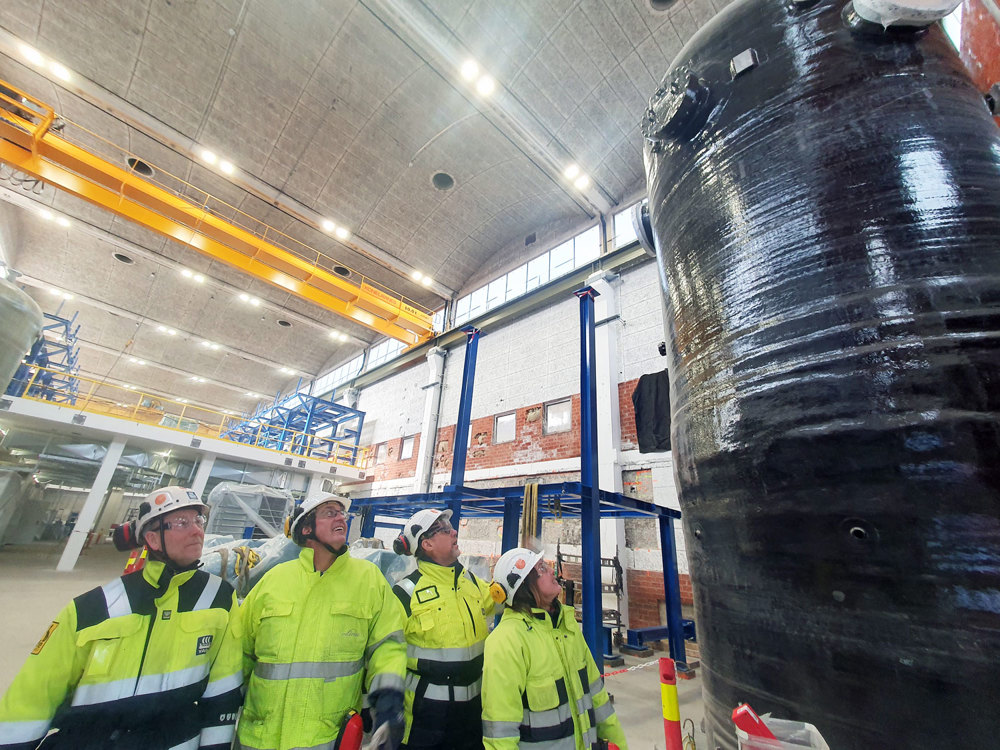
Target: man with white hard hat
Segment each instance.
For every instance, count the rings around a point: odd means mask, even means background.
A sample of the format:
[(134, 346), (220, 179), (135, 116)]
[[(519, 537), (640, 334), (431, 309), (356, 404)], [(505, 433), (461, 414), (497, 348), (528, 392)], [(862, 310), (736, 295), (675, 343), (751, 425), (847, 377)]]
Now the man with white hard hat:
[(412, 516), (394, 543), (394, 550), (399, 554), (416, 556), (417, 570), (392, 587), (406, 610), (407, 667), (405, 705), (407, 722), (404, 746), (408, 750), (483, 750), (480, 697), (484, 641), (489, 631), (487, 617), (495, 611), (488, 585), (460, 564), (456, 530), (451, 525), (452, 510), (424, 509)]
[(377, 565), (350, 556), (347, 545), (347, 497), (323, 496), (304, 501), (286, 522), (286, 534), (302, 549), (297, 559), (277, 565), (265, 574), (252, 590), (242, 604), (244, 667), (248, 680), (246, 699), (237, 731), (238, 747), (256, 750), (333, 747), (355, 713), (361, 710), (364, 691), (373, 709), (377, 748), (396, 748), (403, 734), (403, 676), (405, 671), (404, 612)]
[(146, 544), (150, 556), (144, 567), (75, 598), (52, 622), (0, 703), (0, 748), (60, 750), (203, 748), (227, 749), (231, 746), (236, 715), (241, 703), (242, 659), (238, 611), (233, 588), (219, 577), (199, 570), (207, 508), (193, 490), (171, 485), (152, 492), (140, 505), (138, 519), (126, 529), (133, 546)]

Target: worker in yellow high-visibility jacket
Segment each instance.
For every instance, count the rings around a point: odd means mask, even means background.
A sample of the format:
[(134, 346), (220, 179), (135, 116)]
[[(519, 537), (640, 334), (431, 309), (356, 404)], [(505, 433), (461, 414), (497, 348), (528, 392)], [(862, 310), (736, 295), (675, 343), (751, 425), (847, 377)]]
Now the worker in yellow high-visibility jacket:
[(450, 523), (451, 510), (424, 509), (412, 515), (394, 544), (396, 553), (416, 556), (418, 569), (392, 587), (406, 611), (407, 670), (405, 704), (407, 725), (403, 746), (408, 750), (483, 750), (481, 692), (483, 647), (489, 631), (487, 617), (493, 615), (495, 606), (487, 584), (460, 564), (457, 532)]
[(622, 750), (627, 750), (626, 740), (595, 663), (574, 616), (573, 608), (561, 605), (557, 599), (561, 587), (550, 566), (545, 564), (540, 553), (517, 547), (503, 554), (496, 564), (491, 587), (495, 600), (506, 605), (503, 617), (485, 643), (483, 689), (483, 722), (485, 747), (489, 750), (540, 748), (547, 750), (596, 750), (609, 741)]
[(403, 710), (403, 677), (405, 670), (404, 611), (377, 565), (351, 557), (347, 548), (347, 498), (332, 496), (306, 500), (286, 523), (286, 532), (302, 549), (298, 559), (277, 565), (263, 576), (242, 603), (244, 669), (249, 681), (244, 706), (237, 730), (238, 746), (247, 750), (283, 750), (332, 746), (351, 711), (361, 711), (364, 689), (374, 710), (375, 731), (383, 748), (397, 748), (405, 726)]
[(220, 578), (197, 569), (202, 550), (206, 507), (192, 490), (173, 486), (154, 491), (141, 503), (133, 540), (146, 544), (150, 551), (146, 566), (75, 598), (50, 626), (0, 702), (0, 749), (29, 750), (42, 745), (45, 750), (165, 750), (169, 748), (225, 750), (231, 746), (236, 715), (241, 703), (242, 661), (240, 624), (234, 590)]

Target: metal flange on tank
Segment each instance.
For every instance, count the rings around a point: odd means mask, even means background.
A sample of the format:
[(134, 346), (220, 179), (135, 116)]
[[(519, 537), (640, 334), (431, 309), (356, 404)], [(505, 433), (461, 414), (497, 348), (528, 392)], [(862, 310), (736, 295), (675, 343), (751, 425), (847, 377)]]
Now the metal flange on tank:
[(674, 460), (694, 585), (710, 747), (735, 748), (730, 712), (745, 701), (759, 713), (814, 723), (834, 749), (998, 747), (1000, 733), (1000, 153), (1000, 134), (942, 29), (912, 7), (908, 15), (872, 2), (735, 0), (694, 36), (669, 68), (643, 122), (650, 215), (665, 294)]
[(38, 305), (24, 292), (0, 276), (0, 354), (0, 393), (5, 391), (22, 359), (40, 335), (43, 323), (43, 315)]

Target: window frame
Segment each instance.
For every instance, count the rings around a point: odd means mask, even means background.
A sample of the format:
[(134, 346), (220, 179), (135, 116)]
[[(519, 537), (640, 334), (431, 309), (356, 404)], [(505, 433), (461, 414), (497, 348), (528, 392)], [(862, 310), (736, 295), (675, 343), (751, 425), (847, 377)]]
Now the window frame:
[[(416, 434), (408, 436), (404, 436), (401, 440), (399, 459), (401, 461), (410, 460), (414, 457), (415, 440)], [(409, 440), (409, 455), (404, 455), (407, 444)]]
[[(565, 398), (545, 403), (543, 406), (543, 423), (542, 428), (543, 435), (559, 434), (572, 431), (572, 398)], [(549, 408), (567, 403), (569, 410), (569, 418), (566, 427), (561, 429), (553, 430), (549, 428)]]
[[(493, 445), (510, 443), (515, 441), (517, 436), (516, 421), (516, 411), (494, 415), (494, 422), (492, 440)], [(507, 417), (512, 417), (512, 430), (510, 439), (500, 440), (497, 439), (499, 431), (499, 420)]]

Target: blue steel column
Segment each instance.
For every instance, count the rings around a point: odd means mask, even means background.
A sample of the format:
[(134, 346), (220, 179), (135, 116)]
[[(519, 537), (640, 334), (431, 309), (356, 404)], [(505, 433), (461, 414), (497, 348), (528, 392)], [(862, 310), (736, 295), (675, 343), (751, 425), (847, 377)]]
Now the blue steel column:
[(583, 599), (582, 626), (583, 634), (592, 653), (599, 671), (603, 671), (603, 602), (601, 580), (600, 512), (598, 464), (595, 329), (594, 299), (599, 293), (591, 287), (586, 287), (574, 293), (580, 299), (581, 371), (581, 483), (584, 487), (581, 502), (582, 570), (582, 593)]
[(659, 531), (665, 593), (665, 605), (668, 630), (669, 650), (671, 658), (681, 666), (686, 666), (686, 658), (681, 608), (679, 580), (673, 518), (662, 514), (659, 518)]
[[(470, 425), (478, 345), (481, 331), (473, 326), (467, 326), (462, 329), (467, 335), (467, 339), (458, 415), (454, 439), (452, 468), (450, 483), (453, 487), (464, 484), (465, 467), (468, 449), (468, 440)], [(453, 513), (451, 521), (456, 528), (461, 515), (461, 500), (455, 497), (448, 504)]]
[(502, 533), (502, 553), (514, 548), (518, 546), (518, 538), (521, 500), (517, 498), (505, 498), (504, 503), (504, 509)]

